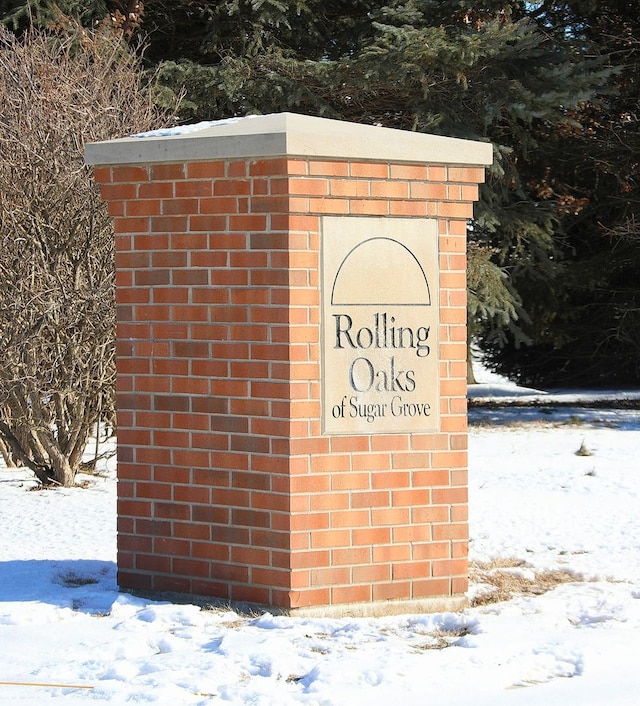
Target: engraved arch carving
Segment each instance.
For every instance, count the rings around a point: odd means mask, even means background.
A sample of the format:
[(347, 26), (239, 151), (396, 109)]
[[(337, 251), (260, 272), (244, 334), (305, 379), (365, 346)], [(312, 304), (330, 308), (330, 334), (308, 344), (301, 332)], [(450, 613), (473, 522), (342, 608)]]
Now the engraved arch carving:
[(430, 288), (423, 267), (411, 250), (395, 239), (386, 237), (374, 237), (360, 243), (350, 250), (338, 268), (333, 284), (331, 295), (331, 305), (362, 305), (431, 306)]

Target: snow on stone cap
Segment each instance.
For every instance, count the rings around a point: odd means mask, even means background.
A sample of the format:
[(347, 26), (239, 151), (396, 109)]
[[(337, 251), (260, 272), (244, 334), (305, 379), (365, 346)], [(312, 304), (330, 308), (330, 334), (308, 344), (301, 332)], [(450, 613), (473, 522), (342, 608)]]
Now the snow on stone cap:
[(232, 124), (245, 120), (258, 117), (255, 115), (249, 115), (247, 116), (223, 119), (212, 121), (202, 121), (197, 123), (178, 126), (170, 128), (164, 128), (138, 133), (131, 136), (133, 138), (149, 138), (179, 136), (188, 134), (214, 127)]

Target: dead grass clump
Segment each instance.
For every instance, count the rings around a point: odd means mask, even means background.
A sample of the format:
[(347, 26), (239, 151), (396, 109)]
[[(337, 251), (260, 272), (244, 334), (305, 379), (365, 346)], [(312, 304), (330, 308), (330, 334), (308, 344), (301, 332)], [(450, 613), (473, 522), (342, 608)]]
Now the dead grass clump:
[(574, 574), (564, 570), (549, 570), (536, 573), (526, 562), (516, 559), (508, 559), (489, 562), (473, 562), (470, 567), (470, 580), (487, 588), (471, 600), (472, 607), (492, 604), (509, 600), (515, 596), (528, 596), (544, 594), (561, 584), (574, 582), (581, 579)]
[(59, 576), (58, 579), (60, 584), (68, 588), (77, 588), (89, 585), (99, 584), (99, 580), (92, 576), (80, 575), (71, 570)]
[(593, 452), (585, 445), (585, 441), (583, 440), (579, 448), (575, 453), (575, 455), (580, 456), (586, 457), (594, 455), (593, 454)]
[(471, 628), (465, 625), (449, 629), (441, 628), (428, 633), (429, 641), (414, 645), (414, 649), (419, 651), (432, 650), (441, 650), (455, 645), (459, 639), (467, 635), (471, 634)]

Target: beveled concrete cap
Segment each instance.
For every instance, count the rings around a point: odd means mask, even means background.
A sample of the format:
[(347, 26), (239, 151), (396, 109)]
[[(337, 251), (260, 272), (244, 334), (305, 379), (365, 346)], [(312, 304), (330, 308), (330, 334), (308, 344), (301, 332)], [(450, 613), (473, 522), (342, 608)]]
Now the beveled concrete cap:
[(279, 113), (231, 119), (155, 131), (112, 141), (88, 144), (85, 150), (86, 163), (98, 165), (163, 163), (242, 158), (262, 158), (283, 156), (331, 159), (355, 159), (400, 162), (486, 166), (492, 163), (492, 144), (486, 143), (289, 113)]

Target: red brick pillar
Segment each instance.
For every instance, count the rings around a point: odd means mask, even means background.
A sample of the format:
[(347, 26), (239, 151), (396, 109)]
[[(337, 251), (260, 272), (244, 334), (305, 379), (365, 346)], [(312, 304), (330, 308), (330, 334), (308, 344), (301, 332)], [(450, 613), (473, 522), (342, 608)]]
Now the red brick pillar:
[[(358, 604), (361, 611), (424, 609), (460, 606), (467, 588), (466, 280), (465, 229), (491, 153), (490, 145), (285, 114), (214, 124), (197, 132), (126, 139), (88, 146), (87, 155), (115, 223), (118, 324), (118, 581), (122, 589), (154, 593), (171, 592), (262, 604), (286, 610)], [(360, 285), (338, 297), (339, 278), (352, 264), (369, 288), (371, 301), (360, 302)], [(406, 283), (412, 269), (425, 274), (430, 309)], [(361, 242), (374, 249), (371, 268), (363, 267)], [(423, 265), (417, 251), (432, 248), (435, 265)], [(338, 252), (337, 272), (326, 272)], [(387, 289), (385, 271), (396, 284)]]

